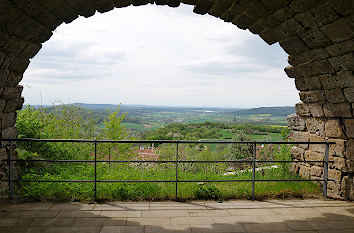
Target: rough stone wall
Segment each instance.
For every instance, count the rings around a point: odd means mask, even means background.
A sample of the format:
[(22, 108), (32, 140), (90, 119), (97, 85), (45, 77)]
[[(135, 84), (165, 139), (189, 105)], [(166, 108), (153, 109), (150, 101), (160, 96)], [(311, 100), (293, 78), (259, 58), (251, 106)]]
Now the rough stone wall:
[[(181, 3), (194, 5), (194, 12), (198, 14), (210, 14), (243, 29), (247, 29), (254, 34), (258, 34), (268, 44), (279, 42), (282, 48), (290, 55), (288, 60), (290, 65), (284, 69), (288, 76), (294, 79), (296, 87), (300, 92), (301, 102), (296, 105), (297, 115), (289, 116), (289, 128), (295, 130), (295, 140), (316, 141), (330, 140), (338, 143), (330, 148), (331, 159), (337, 162), (329, 169), (329, 176), (338, 182), (329, 184), (331, 197), (344, 197), (354, 200), (354, 185), (353, 181), (354, 163), (354, 127), (353, 110), (354, 106), (353, 47), (353, 7), (354, 1), (346, 0), (181, 0), (37, 0), (0, 0), (0, 138), (13, 138), (18, 135), (15, 127), (16, 115), (15, 111), (22, 108), (23, 100), (21, 96), (22, 87), (18, 85), (31, 59), (40, 49), (43, 43), (51, 37), (53, 30), (63, 22), (70, 23), (79, 16), (90, 17), (97, 11), (102, 13), (117, 8), (150, 4), (165, 5), (176, 8)], [(324, 150), (316, 146), (301, 146), (292, 148), (294, 159), (322, 158)], [(303, 176), (321, 177), (323, 169), (319, 166), (300, 164), (293, 169)], [(0, 159), (5, 159), (8, 155), (7, 145), (2, 143), (0, 150)], [(0, 179), (6, 178), (7, 169), (0, 165)]]

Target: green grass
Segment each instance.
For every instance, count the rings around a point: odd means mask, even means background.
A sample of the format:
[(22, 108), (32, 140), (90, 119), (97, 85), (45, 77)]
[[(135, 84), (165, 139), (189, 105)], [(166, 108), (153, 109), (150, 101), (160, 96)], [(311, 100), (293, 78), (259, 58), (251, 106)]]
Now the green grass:
[(281, 141), (282, 139), (282, 137), (280, 133), (268, 133), (264, 135), (257, 134), (253, 134), (249, 135), (253, 140), (259, 141), (263, 141), (269, 139), (272, 141)]
[[(103, 201), (118, 200), (140, 201), (147, 200), (151, 201), (164, 200), (174, 200), (175, 196), (175, 183), (97, 183), (97, 195), (98, 199)], [(93, 189), (93, 183), (36, 183), (21, 183), (21, 189), (18, 191), (22, 198), (27, 200), (66, 201), (80, 201), (89, 202), (93, 201), (94, 194)], [(151, 167), (144, 167), (145, 165), (138, 167), (130, 165), (111, 165), (107, 164), (100, 164), (97, 168), (98, 180), (175, 180), (175, 164), (162, 164)], [(251, 182), (229, 182), (211, 183), (204, 182), (200, 183), (178, 183), (178, 198), (181, 200), (200, 199), (200, 192), (206, 193), (202, 199), (214, 199), (208, 190), (218, 190), (218, 199), (224, 200), (241, 198), (246, 199), (251, 199)], [(256, 198), (261, 199), (279, 197), (306, 197), (315, 196), (320, 194), (320, 190), (316, 184), (309, 182), (256, 182)], [(30, 173), (28, 173), (22, 178), (32, 180), (36, 179), (43, 180), (94, 180), (94, 165), (82, 165), (56, 165), (52, 167), (55, 172), (35, 175), (34, 170)], [(203, 170), (196, 172), (182, 171), (185, 169), (179, 165), (178, 170), (178, 174), (179, 180), (201, 180), (252, 179), (251, 173), (247, 172), (237, 175), (227, 175), (217, 174)], [(282, 169), (273, 169), (271, 170), (266, 170), (265, 174), (257, 173), (255, 179), (302, 179), (288, 172), (282, 172)]]

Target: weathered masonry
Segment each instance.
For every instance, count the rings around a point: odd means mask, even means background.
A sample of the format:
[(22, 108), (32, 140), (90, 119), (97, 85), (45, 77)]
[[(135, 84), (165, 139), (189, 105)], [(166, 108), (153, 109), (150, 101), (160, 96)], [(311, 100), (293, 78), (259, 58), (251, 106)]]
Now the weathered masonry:
[[(1, 138), (13, 138), (17, 136), (15, 111), (21, 108), (24, 101), (21, 95), (23, 87), (18, 85), (31, 60), (41, 48), (42, 43), (50, 39), (53, 30), (63, 23), (70, 23), (79, 16), (90, 17), (97, 11), (102, 13), (117, 8), (150, 4), (178, 7), (181, 3), (194, 5), (194, 12), (198, 14), (210, 14), (243, 29), (247, 29), (254, 34), (258, 34), (268, 44), (279, 42), (281, 46), (289, 55), (288, 61), (290, 65), (284, 69), (288, 76), (294, 80), (302, 102), (296, 104), (296, 114), (288, 117), (289, 128), (295, 130), (294, 137), (296, 141), (335, 141), (336, 145), (330, 147), (330, 160), (336, 161), (329, 168), (329, 178), (337, 181), (329, 183), (329, 196), (354, 200), (354, 78), (353, 74), (354, 66), (354, 30), (353, 0), (181, 0), (34, 0), (0, 0), (0, 114)], [(324, 147), (302, 145), (291, 148), (294, 159), (314, 160), (323, 158)], [(292, 168), (304, 177), (323, 177), (323, 170), (320, 166), (299, 164)], [(0, 149), (0, 160), (8, 157), (8, 148), (4, 143)], [(0, 166), (0, 178), (5, 179), (8, 169)]]

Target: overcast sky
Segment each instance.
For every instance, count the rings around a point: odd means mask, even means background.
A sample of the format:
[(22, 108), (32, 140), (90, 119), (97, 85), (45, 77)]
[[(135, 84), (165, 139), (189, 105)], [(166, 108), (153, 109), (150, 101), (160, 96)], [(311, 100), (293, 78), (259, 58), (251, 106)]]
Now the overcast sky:
[(209, 15), (202, 16), (192, 13), (192, 6), (184, 5), (174, 8), (149, 5), (149, 6), (120, 8), (103, 14), (98, 13), (94, 16), (87, 19), (80, 17), (72, 23), (58, 27), (51, 39), (44, 44), (42, 49), (31, 62), (22, 82), (26, 104), (51, 104), (57, 101), (65, 103), (74, 103), (78, 102), (89, 103), (163, 105), (168, 106), (205, 106), (228, 107), (291, 106), (298, 102), (298, 96), (293, 80), (288, 78), (283, 70), (287, 63), (287, 55), (278, 44), (269, 46), (259, 37)]

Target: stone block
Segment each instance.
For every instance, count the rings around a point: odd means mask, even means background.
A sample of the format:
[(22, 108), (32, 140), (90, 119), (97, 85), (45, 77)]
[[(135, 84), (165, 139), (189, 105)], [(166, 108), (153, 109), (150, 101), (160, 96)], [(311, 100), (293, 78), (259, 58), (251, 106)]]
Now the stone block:
[(292, 158), (294, 158), (300, 161), (304, 160), (303, 156), (305, 151), (305, 150), (299, 147), (295, 146), (294, 146), (290, 148), (290, 152), (292, 156)]
[(297, 90), (301, 91), (305, 91), (309, 90), (305, 82), (305, 78), (303, 77), (298, 77), (300, 78), (296, 78), (295, 81), (295, 86)]
[(333, 45), (326, 48), (326, 51), (332, 56), (339, 56), (350, 52), (354, 50), (354, 40), (350, 39), (351, 40), (346, 41), (336, 44)]
[(341, 180), (342, 172), (338, 170), (334, 169), (328, 169), (328, 178), (331, 179), (335, 180), (338, 184)]
[(280, 21), (284, 21), (288, 19), (289, 19), (294, 16), (295, 13), (287, 6), (284, 7), (274, 12), (274, 17)]
[[(323, 156), (325, 152), (325, 144), (310, 144), (309, 147), (311, 151), (317, 152), (322, 154)], [(325, 138), (315, 134), (310, 134), (309, 137), (309, 141), (312, 142), (324, 142), (326, 141)]]
[(350, 139), (347, 141), (346, 150), (345, 156), (347, 159), (354, 160), (354, 139)]
[(346, 171), (346, 162), (344, 158), (336, 157), (329, 156), (329, 161), (334, 161), (334, 163), (331, 163), (329, 164), (330, 168), (336, 168), (337, 170)]
[(332, 191), (336, 198), (337, 198), (338, 195), (339, 197), (340, 187), (340, 183), (330, 182), (328, 182), (327, 189), (328, 187), (328, 192)]
[(311, 169), (311, 176), (316, 176), (317, 178), (321, 177), (323, 172), (323, 168), (322, 168), (318, 166), (312, 166)]
[(310, 118), (306, 119), (306, 127), (309, 133), (314, 134), (321, 136), (324, 136), (325, 128), (325, 120), (318, 118)]
[(354, 87), (350, 87), (352, 88), (346, 88), (342, 91), (344, 91), (344, 95), (347, 101), (353, 103), (354, 103)]
[(300, 37), (296, 36), (294, 37), (282, 40), (279, 42), (280, 46), (284, 49), (285, 52), (291, 55), (295, 55), (300, 54), (304, 52), (309, 51), (309, 49), (307, 46)]
[[(120, 8), (127, 7), (131, 5), (132, 5), (132, 1), (130, 0), (113, 0), (115, 8)], [(195, 5), (196, 3), (196, 1), (195, 0), (187, 0), (185, 1), (187, 5), (189, 1), (194, 3), (192, 4)], [(170, 2), (174, 2), (176, 1), (172, 1)], [(177, 4), (175, 3), (174, 3), (175, 5)], [(172, 7), (174, 7), (173, 5)]]
[(354, 200), (354, 180), (352, 177), (351, 182), (348, 183), (348, 195), (347, 193), (346, 198), (348, 198), (350, 200)]
[(29, 59), (25, 59), (17, 58), (19, 59), (14, 59), (10, 65), (9, 70), (17, 74), (23, 74), (24, 72), (27, 68), (30, 62)]
[(247, 7), (244, 6), (240, 4), (233, 4), (231, 8), (230, 7), (229, 11), (232, 15), (237, 16), (241, 14), (245, 11)]
[(328, 0), (328, 2), (334, 9), (334, 10), (342, 15), (348, 15), (352, 14), (353, 10), (353, 3), (352, 1), (344, 0)]
[(49, 13), (47, 9), (44, 8), (35, 1), (29, 0), (14, 0), (13, 3), (20, 9), (25, 13), (38, 22), (51, 30), (53, 30), (62, 23), (62, 22)]
[[(248, 30), (254, 34), (259, 34), (266, 29), (261, 25), (260, 25), (257, 20), (257, 23), (254, 24), (249, 27)], [(232, 18), (228, 21), (227, 20), (229, 19), (226, 16), (228, 12), (227, 12), (220, 18), (223, 19), (225, 22), (230, 22), (234, 19), (233, 15)]]
[(0, 160), (3, 160), (8, 159), (8, 153), (5, 147), (1, 147), (0, 150)]
[(10, 73), (7, 80), (6, 81), (4, 86), (10, 87), (14, 87), (18, 86), (19, 82), (23, 79), (23, 75), (16, 74), (14, 73)]
[(297, 78), (301, 77), (301, 73), (297, 72), (293, 66), (290, 65), (286, 67), (285, 66), (284, 70), (288, 77), (291, 78)]
[(256, 19), (252, 18), (251, 18), (248, 16), (244, 14), (242, 14), (238, 16), (233, 19), (232, 22), (234, 24), (239, 28), (245, 30), (250, 26), (254, 24), (256, 21)]
[(314, 49), (304, 53), (303, 55), (307, 61), (313, 61), (322, 60), (329, 57), (329, 55), (326, 50), (321, 48), (322, 49)]
[(354, 173), (354, 161), (352, 160), (346, 160), (346, 167), (345, 171), (350, 173)]
[(306, 103), (313, 103), (322, 102), (326, 101), (326, 98), (323, 91), (321, 90), (315, 90), (313, 91), (303, 91), (299, 92), (300, 100)]
[(318, 90), (322, 89), (322, 85), (318, 77), (315, 76), (313, 77), (304, 78), (305, 85), (307, 90)]
[(337, 144), (330, 144), (329, 147), (329, 155), (334, 156), (340, 157), (344, 158), (345, 156), (345, 152), (346, 146), (345, 148), (346, 142), (346, 140), (340, 139), (328, 139), (328, 142), (334, 142)]
[(9, 75), (9, 71), (4, 69), (0, 69), (0, 87), (3, 87), (7, 80)]
[(296, 130), (300, 131), (304, 130), (306, 126), (305, 127), (305, 122), (303, 118), (302, 118), (296, 114), (292, 114), (287, 116), (287, 122), (288, 128), (292, 130)]
[(261, 0), (262, 3), (266, 5), (271, 9), (275, 10), (284, 7), (288, 5), (289, 1), (290, 0)]
[(317, 29), (312, 29), (300, 34), (300, 37), (305, 43), (309, 48), (321, 48), (326, 47), (330, 45), (332, 45), (332, 41), (328, 39), (328, 38), (322, 30), (315, 28)]
[[(95, 10), (94, 6), (93, 1), (77, 0), (68, 0), (68, 2), (70, 5), (78, 15), (84, 16), (86, 18), (94, 15), (95, 14)], [(115, 1), (113, 2), (117, 3), (120, 1)], [(123, 2), (122, 0), (121, 2)]]
[(340, 121), (341, 120), (331, 119), (327, 121), (325, 125), (325, 133), (327, 137), (336, 138), (345, 138), (344, 131), (343, 133), (342, 126)]
[(0, 112), (3, 112), (5, 108), (6, 102), (6, 100), (2, 99), (0, 99)]
[(12, 99), (6, 100), (6, 103), (3, 111), (6, 113), (13, 112), (17, 110), (20, 110), (21, 109), (24, 102), (24, 98), (21, 98), (17, 99)]
[[(305, 132), (298, 131), (294, 131), (293, 135), (295, 143), (296, 142), (308, 142), (309, 140), (309, 133)], [(300, 144), (297, 146), (304, 149), (308, 149), (308, 144)]]
[[(209, 12), (209, 14), (213, 15), (214, 16), (219, 17), (225, 13), (232, 5), (232, 2), (226, 1), (217, 1), (214, 6), (213, 6)], [(169, 2), (168, 0), (167, 2)]]
[(17, 137), (17, 128), (15, 127), (11, 127), (9, 128), (3, 129), (1, 132), (3, 140), (4, 139), (12, 139)]
[[(320, 153), (309, 150), (307, 150), (306, 152), (305, 150), (304, 156), (304, 160), (307, 161), (323, 161), (324, 157), (324, 155)], [(322, 163), (313, 163), (318, 166), (322, 166)]]
[(346, 98), (344, 96), (342, 89), (338, 88), (334, 89), (325, 90), (325, 95), (328, 102), (333, 103), (339, 103), (346, 102)]
[(331, 103), (326, 103), (324, 106), (324, 113), (326, 117), (352, 117), (351, 109), (351, 105), (348, 103), (339, 103), (335, 104)]
[(324, 89), (344, 88), (350, 87), (354, 87), (353, 79), (354, 79), (353, 73), (349, 71), (346, 71), (342, 72), (338, 72), (337, 74), (333, 75), (329, 74), (321, 75), (319, 77), (321, 83)]
[(63, 1), (61, 0), (54, 0), (50, 1), (44, 0), (36, 0), (39, 4), (50, 11), (52, 11), (59, 7), (60, 7), (61, 4), (62, 6)]
[(308, 62), (297, 65), (295, 69), (302, 73), (304, 77), (309, 77), (324, 74), (330, 74), (334, 72), (334, 71), (330, 64), (327, 60), (318, 60), (320, 61)]
[(309, 103), (309, 108), (312, 116), (315, 117), (324, 117), (325, 115), (324, 116), (323, 104), (321, 103), (311, 103), (310, 105)]
[(27, 44), (25, 48), (19, 55), (20, 58), (28, 58), (26, 59), (32, 58), (37, 54), (42, 47), (43, 46), (39, 43), (33, 43), (31, 42)]
[(311, 171), (310, 167), (303, 166), (299, 166), (299, 175), (304, 178), (306, 178), (310, 177)]
[(294, 0), (292, 1), (291, 1), (290, 5), (289, 5), (292, 10), (297, 13), (300, 13), (306, 11), (315, 7), (319, 5), (324, 2), (326, 1), (322, 0)]
[(334, 21), (339, 18), (339, 15), (335, 12), (331, 6), (327, 4), (323, 4), (316, 7), (306, 12), (306, 11), (297, 15), (296, 19), (300, 21), (306, 28), (316, 28), (330, 23)]
[(15, 87), (4, 87), (4, 90), (2, 94), (2, 97), (7, 99), (12, 98), (10, 99), (15, 99), (20, 98), (22, 93), (23, 87), (24, 86), (18, 85)]
[(13, 53), (16, 55), (20, 53), (25, 47), (27, 43), (28, 42), (19, 38), (13, 37), (15, 36), (10, 36), (8, 40), (4, 41), (5, 45), (2, 48), (3, 51), (9, 53)]
[[(213, 1), (201, 0), (202, 1), (198, 1), (193, 10), (193, 12), (199, 14), (203, 15), (209, 12), (212, 7), (213, 7), (214, 3)], [(133, 5), (138, 3), (134, 3), (135, 2), (140, 2), (137, 0), (133, 0)]]
[(45, 28), (40, 24), (34, 20), (30, 17), (24, 14), (20, 11), (18, 11), (19, 16), (17, 19), (9, 21), (12, 23), (8, 24), (7, 29), (10, 34), (27, 41), (33, 39), (34, 37), (35, 36), (43, 31), (49, 31), (49, 29)]
[(107, 12), (113, 9), (114, 7), (113, 2), (110, 0), (95, 0), (94, 3), (94, 7), (98, 12), (102, 13)]
[(348, 40), (354, 37), (353, 23), (349, 17), (345, 18), (342, 18), (332, 23), (322, 27), (322, 29), (326, 35), (332, 42), (337, 43)]
[(303, 55), (304, 54), (299, 54), (297, 55), (289, 55), (288, 58), (288, 63), (293, 66), (296, 66), (302, 63), (308, 62), (307, 61)]
[(347, 186), (349, 179), (349, 177), (347, 176), (343, 176), (341, 183), (341, 188), (340, 192), (342, 196), (346, 197), (347, 190)]
[(340, 56), (330, 58), (329, 61), (334, 70), (338, 72), (343, 71), (353, 71), (354, 69), (354, 52), (350, 52), (350, 53)]
[(350, 138), (354, 138), (354, 119), (352, 118), (350, 119), (344, 119), (345, 132), (347, 136), (348, 137)]
[(257, 19), (261, 18), (264, 18), (273, 12), (272, 11), (268, 6), (269, 5), (264, 4), (260, 1), (255, 1), (251, 2), (247, 9), (243, 13), (251, 18), (255, 18)]
[(302, 102), (298, 102), (300, 103), (296, 103), (295, 106), (296, 113), (300, 116), (310, 116), (311, 114), (310, 109), (308, 105)]
[(290, 18), (279, 25), (279, 27), (281, 31), (287, 38), (292, 36), (297, 35), (303, 32), (304, 32), (305, 29), (304, 28), (298, 21), (293, 18)]
[(13, 127), (15, 125), (16, 121), (16, 113), (14, 112), (10, 112), (12, 113), (5, 113), (1, 114), (1, 129), (5, 129), (11, 127)]
[(33, 37), (32, 41), (34, 41), (38, 43), (43, 43), (50, 39), (53, 34), (51, 31), (41, 31), (41, 32), (37, 34), (37, 35)]
[[(76, 12), (69, 4), (65, 3), (66, 4), (61, 4), (50, 11), (57, 17), (55, 18), (57, 18), (63, 21), (67, 24), (71, 23), (73, 21), (77, 18), (78, 18), (78, 14)], [(50, 1), (49, 4), (47, 3), (46, 4), (50, 6), (53, 1)], [(47, 0), (41, 0), (41, 2), (48, 2)], [(53, 8), (52, 6), (51, 8)]]
[(259, 36), (266, 42), (270, 45), (271, 45), (283, 39), (284, 37), (283, 35), (278, 28), (274, 27), (272, 28), (270, 28), (266, 29), (259, 33)]

